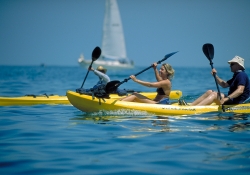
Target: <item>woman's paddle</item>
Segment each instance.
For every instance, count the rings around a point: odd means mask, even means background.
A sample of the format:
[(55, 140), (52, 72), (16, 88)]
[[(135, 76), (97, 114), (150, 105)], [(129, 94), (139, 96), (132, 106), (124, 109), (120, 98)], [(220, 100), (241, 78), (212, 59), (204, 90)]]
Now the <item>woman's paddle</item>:
[[(130, 77), (126, 79), (125, 79), (121, 82), (117, 80), (111, 81), (108, 83), (107, 82), (106, 89), (106, 93), (108, 93), (108, 94), (117, 90), (118, 87), (125, 82), (126, 82), (131, 79)], [(165, 56), (162, 60), (158, 61), (157, 64), (159, 64), (167, 59), (173, 55), (178, 52), (177, 50), (177, 52), (173, 52), (166, 55)], [(152, 65), (147, 68), (135, 74), (134, 75), (136, 76), (144, 72), (154, 66)]]
[(82, 88), (85, 82), (88, 75), (90, 69), (91, 69), (93, 62), (97, 60), (100, 56), (101, 54), (101, 50), (98, 46), (96, 47), (95, 48), (92, 52), (92, 60), (90, 65), (88, 69), (88, 71), (81, 86), (81, 88)]
[[(212, 58), (213, 60), (214, 54), (214, 48), (212, 44), (208, 43), (207, 43), (205, 44), (204, 44), (202, 48), (203, 52), (210, 62), (211, 67), (212, 69), (214, 68), (213, 65)], [(216, 80), (216, 73), (213, 73), (213, 75), (216, 85), (219, 97), (221, 100), (221, 95), (220, 90), (218, 84)], [(225, 112), (224, 105), (222, 105), (222, 109), (224, 113)]]

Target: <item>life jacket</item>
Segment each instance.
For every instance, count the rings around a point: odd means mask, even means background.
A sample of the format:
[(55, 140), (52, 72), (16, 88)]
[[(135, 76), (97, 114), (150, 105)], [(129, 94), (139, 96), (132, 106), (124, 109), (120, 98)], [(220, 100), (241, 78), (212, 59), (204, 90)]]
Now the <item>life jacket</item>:
[(117, 95), (122, 96), (127, 95), (128, 92), (124, 89), (121, 89), (115, 86), (121, 82), (116, 80), (110, 82), (105, 85), (106, 84), (98, 84), (96, 85), (92, 88), (88, 89), (80, 88), (76, 89), (76, 92), (81, 94), (90, 95), (91, 95), (94, 100), (95, 97), (99, 99), (99, 105), (100, 103), (100, 99), (102, 99), (105, 103), (105, 99), (109, 99), (111, 97), (108, 95), (113, 94), (119, 94)]

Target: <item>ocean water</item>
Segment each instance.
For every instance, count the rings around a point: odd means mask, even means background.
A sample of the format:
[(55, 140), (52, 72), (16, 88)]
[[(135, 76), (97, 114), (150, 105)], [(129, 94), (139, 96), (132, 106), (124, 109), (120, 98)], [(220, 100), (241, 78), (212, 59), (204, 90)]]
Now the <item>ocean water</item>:
[[(250, 174), (250, 126), (248, 114), (240, 115), (218, 113), (184, 116), (152, 116), (144, 112), (136, 113), (124, 111), (104, 113), (93, 113), (87, 114), (78, 110), (71, 105), (37, 105), (33, 106), (0, 106), (0, 174), (91, 174), (136, 174), (141, 175), (148, 174)], [(22, 96), (28, 94), (52, 94), (65, 95), (67, 90), (74, 90), (81, 86), (87, 71), (79, 67), (35, 66), (0, 66), (0, 96)], [(214, 80), (210, 73), (211, 69), (209, 65), (205, 68), (191, 68), (175, 67), (176, 72), (173, 82), (173, 90), (181, 90), (186, 101), (190, 102), (209, 89), (217, 90)], [(130, 71), (107, 71), (112, 80), (123, 80), (145, 68), (137, 68)], [(130, 80), (119, 87), (143, 91), (151, 91), (155, 90), (137, 84)], [(216, 68), (219, 76), (224, 79), (228, 79), (232, 77), (229, 67)], [(84, 85), (85, 88), (91, 87), (98, 81), (97, 77), (90, 72)], [(149, 81), (155, 80), (152, 70), (148, 70), (137, 77), (142, 80)], [(227, 92), (227, 89), (221, 89), (221, 92)]]

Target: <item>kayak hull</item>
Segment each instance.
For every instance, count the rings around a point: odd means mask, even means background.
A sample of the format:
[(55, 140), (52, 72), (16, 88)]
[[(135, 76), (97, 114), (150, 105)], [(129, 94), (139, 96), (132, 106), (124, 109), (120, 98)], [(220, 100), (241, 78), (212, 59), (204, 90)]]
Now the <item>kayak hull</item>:
[(13, 97), (0, 97), (0, 106), (4, 106), (19, 105), (31, 105), (48, 104), (52, 104), (50, 105), (57, 104), (70, 104), (70, 102), (68, 100), (67, 96), (51, 95), (49, 96), (37, 96), (35, 97), (31, 96)]
[[(52, 95), (46, 96), (44, 95), (36, 96), (28, 95), (30, 96), (14, 97), (0, 97), (0, 106), (22, 105), (32, 105), (49, 104), (53, 105), (60, 104), (67, 104), (71, 105), (71, 104), (68, 99), (67, 96)], [(170, 99), (178, 99), (182, 96), (182, 92), (178, 90), (174, 90), (176, 91), (172, 91), (170, 95)], [(156, 92), (143, 92), (144, 95), (150, 98), (154, 98), (154, 97), (156, 94)], [(113, 99), (118, 99), (123, 97), (116, 94), (112, 94), (109, 96)], [(91, 95), (90, 97), (92, 98)]]
[[(153, 104), (143, 103), (131, 102), (119, 101), (119, 99), (105, 99), (105, 101), (96, 98), (94, 99), (90, 96), (85, 95), (81, 95), (75, 92), (71, 91), (67, 91), (67, 96), (71, 104), (78, 109), (84, 112), (89, 112), (110, 111), (114, 111), (123, 109), (126, 110), (131, 110), (142, 111), (146, 112), (150, 114), (159, 115), (192, 115), (204, 113), (215, 112), (222, 112), (221, 106), (213, 104), (214, 105), (200, 106), (182, 106), (177, 103), (171, 104), (173, 105)], [(225, 107), (226, 111), (224, 112), (243, 113), (250, 113), (250, 104), (242, 104), (238, 105), (226, 105)]]

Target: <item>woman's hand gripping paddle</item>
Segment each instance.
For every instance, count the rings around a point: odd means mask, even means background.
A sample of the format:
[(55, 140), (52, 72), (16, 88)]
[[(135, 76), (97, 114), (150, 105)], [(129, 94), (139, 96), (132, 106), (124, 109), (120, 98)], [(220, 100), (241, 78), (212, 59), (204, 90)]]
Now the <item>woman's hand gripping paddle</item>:
[[(214, 68), (213, 65), (212, 58), (213, 60), (214, 54), (214, 48), (212, 44), (208, 43), (204, 44), (202, 48), (203, 52), (207, 58), (210, 62), (211, 67), (212, 69)], [(213, 73), (213, 75), (216, 85), (219, 97), (221, 100), (221, 95), (220, 90), (218, 84), (216, 80), (216, 73)], [(224, 105), (222, 105), (222, 109), (224, 113), (225, 112)]]
[[(126, 82), (131, 79), (130, 77), (126, 79), (125, 79), (121, 82), (117, 80), (111, 81), (108, 83), (107, 82), (106, 89), (106, 93), (108, 93), (108, 94), (117, 90), (118, 87), (125, 82)], [(157, 64), (159, 64), (167, 59), (173, 55), (178, 52), (177, 50), (177, 52), (173, 52), (166, 55), (165, 56), (162, 60), (158, 61)], [(136, 76), (144, 72), (154, 66), (152, 65), (143, 70), (135, 74), (134, 75)]]
[(81, 88), (82, 88), (85, 82), (88, 75), (89, 71), (91, 68), (94, 61), (95, 61), (100, 57), (101, 53), (101, 49), (99, 47), (95, 47), (95, 48), (92, 52), (92, 61), (88, 69), (88, 71), (81, 86)]

